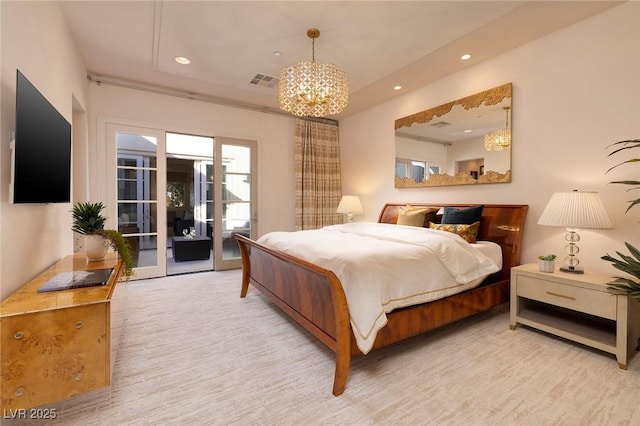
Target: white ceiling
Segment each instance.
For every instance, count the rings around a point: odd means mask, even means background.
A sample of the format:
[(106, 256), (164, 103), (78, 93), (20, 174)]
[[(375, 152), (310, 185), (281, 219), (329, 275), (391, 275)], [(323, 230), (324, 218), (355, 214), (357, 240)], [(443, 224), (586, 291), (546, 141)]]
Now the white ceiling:
[[(272, 88), (249, 84), (257, 73), (278, 77), (281, 68), (311, 59), (311, 40), (305, 35), (308, 28), (318, 28), (322, 33), (316, 41), (316, 62), (333, 62), (348, 73), (350, 80), (350, 100), (347, 109), (336, 118), (347, 116), (414, 89), (616, 5), (620, 1), (475, 1), (60, 1), (62, 9), (91, 77), (120, 84), (138, 84), (206, 96), (227, 104), (278, 110), (277, 86)], [(185, 66), (173, 61), (176, 56), (188, 57), (192, 64)], [(460, 55), (469, 52), (474, 56), (469, 61), (460, 61)], [(402, 85), (402, 91), (393, 91), (394, 85)]]

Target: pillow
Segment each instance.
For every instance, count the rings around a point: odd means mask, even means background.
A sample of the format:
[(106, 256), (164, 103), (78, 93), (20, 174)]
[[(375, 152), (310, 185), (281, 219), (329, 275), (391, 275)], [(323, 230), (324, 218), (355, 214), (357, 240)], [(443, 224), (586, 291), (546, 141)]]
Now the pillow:
[(399, 208), (398, 211), (397, 225), (405, 225), (423, 227), (425, 223), (425, 217), (429, 209), (423, 208), (415, 208), (409, 205)]
[(483, 209), (483, 205), (478, 205), (480, 206), (476, 206), (465, 208), (446, 207), (445, 206), (441, 223), (444, 224), (465, 224), (469, 225), (480, 221)]
[[(415, 207), (409, 204), (399, 208), (396, 224), (423, 227), (428, 227), (429, 222), (439, 223), (439, 217), (437, 216), (438, 208), (422, 207)], [(420, 222), (421, 218), (423, 222)]]
[(472, 224), (435, 224), (431, 222), (429, 224), (429, 228), (454, 233), (460, 236), (468, 242), (471, 243), (475, 243), (480, 222), (479, 221)]

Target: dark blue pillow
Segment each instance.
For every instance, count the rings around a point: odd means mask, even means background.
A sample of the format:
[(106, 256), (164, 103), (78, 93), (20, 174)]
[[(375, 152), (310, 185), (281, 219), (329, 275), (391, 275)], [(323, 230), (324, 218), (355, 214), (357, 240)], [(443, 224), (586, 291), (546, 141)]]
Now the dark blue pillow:
[(470, 225), (481, 220), (482, 213), (484, 205), (480, 205), (466, 208), (444, 207), (444, 210), (441, 224), (463, 224)]

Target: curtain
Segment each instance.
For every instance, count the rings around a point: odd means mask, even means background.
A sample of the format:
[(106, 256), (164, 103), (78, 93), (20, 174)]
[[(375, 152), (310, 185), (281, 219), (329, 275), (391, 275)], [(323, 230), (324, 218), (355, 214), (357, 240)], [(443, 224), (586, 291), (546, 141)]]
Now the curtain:
[(339, 147), (339, 135), (337, 122), (326, 120), (296, 119), (295, 146), (296, 211), (296, 230), (314, 229), (343, 222), (343, 215), (335, 212), (341, 198), (341, 177)]

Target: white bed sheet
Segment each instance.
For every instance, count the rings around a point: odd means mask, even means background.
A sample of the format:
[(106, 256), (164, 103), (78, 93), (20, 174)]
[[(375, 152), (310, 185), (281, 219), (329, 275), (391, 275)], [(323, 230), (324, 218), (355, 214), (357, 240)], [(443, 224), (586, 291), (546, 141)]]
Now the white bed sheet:
[(333, 271), (340, 280), (346, 295), (352, 326), (358, 347), (365, 354), (371, 350), (377, 333), (387, 322), (386, 314), (394, 309), (435, 300), (475, 287), (487, 276), (501, 269), (501, 248), (492, 242), (469, 244), (457, 235), (448, 232), (424, 228), (389, 224), (357, 222), (341, 225), (335, 225), (316, 230), (292, 232), (272, 232), (261, 237), (258, 242), (269, 247), (292, 255)]

